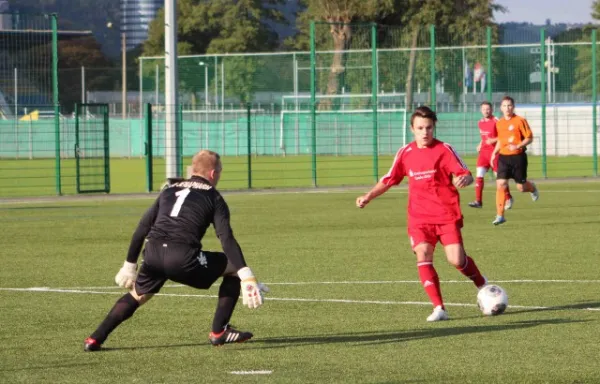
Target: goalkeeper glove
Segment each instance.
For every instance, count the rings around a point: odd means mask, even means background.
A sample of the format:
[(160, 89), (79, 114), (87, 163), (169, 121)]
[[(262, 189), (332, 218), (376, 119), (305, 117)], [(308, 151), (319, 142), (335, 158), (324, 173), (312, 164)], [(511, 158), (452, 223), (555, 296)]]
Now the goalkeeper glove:
[(257, 308), (263, 304), (263, 292), (269, 292), (268, 288), (265, 284), (258, 283), (256, 278), (249, 267), (244, 267), (237, 272), (239, 277), (241, 281), (241, 288), (243, 300), (243, 305), (247, 305), (250, 309)]
[(129, 289), (133, 288), (136, 278), (137, 263), (132, 263), (125, 261), (122, 268), (119, 271), (115, 277), (115, 283), (121, 287)]

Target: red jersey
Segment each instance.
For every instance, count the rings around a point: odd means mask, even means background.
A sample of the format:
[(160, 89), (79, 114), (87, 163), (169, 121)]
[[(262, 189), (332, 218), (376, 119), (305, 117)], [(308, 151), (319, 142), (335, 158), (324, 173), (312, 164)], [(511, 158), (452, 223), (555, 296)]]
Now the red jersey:
[(379, 181), (387, 185), (398, 185), (405, 176), (409, 176), (408, 219), (408, 227), (423, 224), (445, 224), (454, 223), (462, 220), (459, 192), (452, 183), (452, 175), (461, 176), (470, 174), (468, 167), (449, 144), (434, 139), (432, 144), (425, 148), (418, 148), (415, 141), (403, 147), (397, 152), (393, 164), (387, 174), (382, 177)]
[(481, 119), (478, 123), (481, 139), (481, 143), (482, 141), (480, 152), (489, 151), (493, 151), (496, 144), (486, 144), (486, 139), (491, 138), (497, 138), (497, 133), (496, 124), (498, 120), (495, 116), (493, 116), (486, 121), (485, 119)]

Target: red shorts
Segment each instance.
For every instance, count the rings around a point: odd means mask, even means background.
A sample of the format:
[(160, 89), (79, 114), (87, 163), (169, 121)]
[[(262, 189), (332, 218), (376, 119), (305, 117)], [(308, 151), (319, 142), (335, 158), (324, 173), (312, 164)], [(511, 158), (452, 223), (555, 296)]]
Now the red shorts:
[(408, 233), (412, 250), (418, 245), (422, 243), (427, 243), (435, 247), (438, 241), (443, 245), (458, 244), (463, 244), (461, 230), (463, 223), (461, 219), (459, 222), (448, 224), (423, 224), (412, 226), (408, 228)]
[(484, 151), (479, 153), (477, 160), (476, 167), (492, 168), (493, 172), (497, 172), (498, 166), (498, 160), (499, 156), (496, 156), (496, 157), (493, 164), (491, 164), (491, 160), (492, 152), (490, 151)]

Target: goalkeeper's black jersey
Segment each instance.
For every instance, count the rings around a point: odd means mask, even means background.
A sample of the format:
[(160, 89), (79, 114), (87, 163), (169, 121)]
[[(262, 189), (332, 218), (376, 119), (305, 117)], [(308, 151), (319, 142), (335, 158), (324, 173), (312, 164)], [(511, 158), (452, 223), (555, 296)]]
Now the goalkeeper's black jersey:
[(193, 176), (189, 179), (178, 181), (165, 188), (154, 203), (143, 216), (132, 238), (127, 258), (128, 262), (136, 262), (145, 238), (168, 242), (187, 244), (192, 247), (202, 249), (201, 241), (208, 227), (213, 223), (217, 237), (220, 239), (224, 251), (230, 262), (239, 269), (246, 266), (243, 254), (233, 234), (230, 224), (230, 214), (228, 206), (219, 192), (204, 178), (197, 176)]

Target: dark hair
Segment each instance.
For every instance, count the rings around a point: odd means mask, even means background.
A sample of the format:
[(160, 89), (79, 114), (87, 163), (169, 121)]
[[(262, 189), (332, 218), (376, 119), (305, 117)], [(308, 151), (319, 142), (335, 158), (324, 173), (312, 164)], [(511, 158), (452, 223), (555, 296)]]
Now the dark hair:
[(513, 98), (509, 96), (505, 96), (504, 98), (503, 96), (502, 102), (506, 101), (510, 101), (513, 106), (515, 105), (514, 99)]
[(411, 126), (413, 126), (414, 120), (417, 117), (431, 119), (435, 125), (437, 121), (437, 116), (435, 112), (428, 107), (426, 106), (418, 106), (420, 107), (416, 108), (412, 115), (410, 120)]
[(480, 107), (486, 105), (490, 107), (491, 108), (493, 108), (491, 102), (487, 101), (483, 101), (480, 105)]

